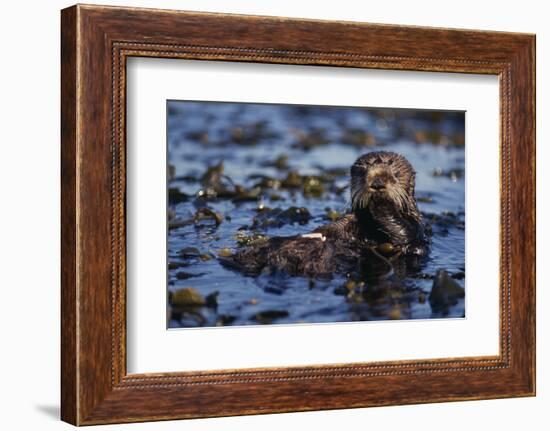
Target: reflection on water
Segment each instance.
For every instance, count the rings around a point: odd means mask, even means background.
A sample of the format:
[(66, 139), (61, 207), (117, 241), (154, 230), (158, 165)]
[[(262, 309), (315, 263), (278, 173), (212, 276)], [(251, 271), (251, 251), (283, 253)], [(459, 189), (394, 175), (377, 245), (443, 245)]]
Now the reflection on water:
[[(168, 109), (169, 212), (168, 251), (169, 327), (331, 322), (464, 316), (464, 200), (465, 194), (464, 115), (460, 113), (380, 109), (169, 101)], [(263, 241), (266, 237), (305, 233), (336, 218), (349, 208), (348, 169), (358, 156), (376, 148), (404, 154), (416, 170), (417, 198), (425, 220), (433, 232), (430, 256), (418, 265), (399, 268), (399, 261), (391, 277), (376, 277), (376, 269), (359, 279), (338, 275), (329, 280), (264, 274), (254, 279), (221, 267), (216, 258), (252, 241)], [(438, 291), (430, 295), (434, 282)]]

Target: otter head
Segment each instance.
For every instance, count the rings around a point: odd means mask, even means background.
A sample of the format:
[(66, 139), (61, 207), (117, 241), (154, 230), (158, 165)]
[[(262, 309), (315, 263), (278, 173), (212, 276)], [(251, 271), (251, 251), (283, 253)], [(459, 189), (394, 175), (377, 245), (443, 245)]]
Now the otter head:
[(382, 202), (388, 202), (401, 212), (411, 212), (416, 213), (416, 205), (414, 197), (415, 179), (415, 171), (407, 160), (402, 156), (396, 153), (383, 151), (379, 151), (366, 154), (358, 158), (351, 168), (351, 202), (353, 210), (367, 209), (371, 203)]

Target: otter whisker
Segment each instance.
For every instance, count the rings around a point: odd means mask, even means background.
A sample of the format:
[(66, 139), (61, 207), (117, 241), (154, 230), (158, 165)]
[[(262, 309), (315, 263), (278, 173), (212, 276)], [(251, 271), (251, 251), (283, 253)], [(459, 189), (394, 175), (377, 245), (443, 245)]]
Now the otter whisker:
[(395, 198), (396, 201), (399, 207), (402, 211), (405, 210), (405, 205), (406, 207), (405, 201), (405, 197), (401, 190), (402, 189), (397, 188), (399, 189), (394, 189), (393, 191)]
[(393, 188), (391, 192), (391, 197), (396, 203), (401, 211), (406, 211), (408, 208), (408, 198), (404, 189), (400, 188)]
[(367, 192), (366, 194), (362, 189), (356, 189), (352, 194), (352, 199), (351, 197), (352, 204), (352, 208), (354, 209), (358, 209), (365, 208), (368, 204), (370, 196)]

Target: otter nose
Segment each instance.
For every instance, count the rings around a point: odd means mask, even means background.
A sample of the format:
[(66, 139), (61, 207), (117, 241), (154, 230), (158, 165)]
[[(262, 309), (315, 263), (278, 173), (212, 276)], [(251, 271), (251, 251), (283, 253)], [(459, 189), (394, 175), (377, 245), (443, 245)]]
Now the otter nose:
[(384, 189), (385, 187), (384, 181), (380, 178), (377, 178), (371, 183), (370, 187), (375, 190), (379, 190), (377, 191)]

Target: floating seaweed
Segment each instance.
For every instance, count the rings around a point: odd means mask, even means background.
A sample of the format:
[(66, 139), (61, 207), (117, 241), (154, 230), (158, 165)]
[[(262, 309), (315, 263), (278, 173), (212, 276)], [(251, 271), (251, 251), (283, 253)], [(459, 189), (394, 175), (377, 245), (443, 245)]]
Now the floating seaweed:
[(204, 221), (214, 222), (215, 225), (218, 226), (222, 223), (223, 219), (221, 214), (207, 207), (202, 207), (198, 209), (193, 217), (193, 221), (198, 224)]
[(354, 128), (345, 129), (342, 137), (342, 142), (345, 144), (361, 148), (366, 148), (373, 147), (377, 145), (377, 140), (375, 135), (366, 130)]
[(253, 146), (264, 140), (274, 139), (278, 135), (269, 129), (267, 121), (259, 121), (254, 123), (233, 127), (230, 132), (230, 138), (229, 142), (245, 146)]
[(269, 160), (262, 163), (261, 164), (262, 166), (269, 167), (273, 167), (279, 170), (285, 170), (289, 168), (288, 161), (289, 163), (289, 156), (286, 154), (281, 154), (278, 156), (273, 160)]
[(457, 168), (446, 170), (443, 169), (439, 167), (432, 172), (433, 177), (446, 177), (450, 179), (455, 182), (460, 178), (464, 178), (464, 169), (460, 168)]
[(291, 189), (297, 189), (302, 187), (302, 176), (296, 171), (291, 171), (287, 174), (286, 178), (281, 181), (280, 184), (282, 188)]
[(303, 192), (304, 196), (309, 197), (321, 197), (325, 190), (323, 183), (321, 178), (314, 176), (308, 176), (303, 179)]
[(422, 212), (423, 217), (428, 226), (432, 231), (437, 228), (444, 232), (451, 228), (451, 227), (463, 230), (465, 229), (464, 214), (463, 212), (457, 213), (450, 211), (444, 211), (438, 214)]
[(464, 288), (448, 274), (448, 272), (442, 269), (437, 271), (429, 297), (430, 305), (435, 312), (441, 312), (445, 314), (449, 312), (450, 307), (457, 304), (460, 299), (464, 298), (465, 294)]
[(169, 188), (168, 193), (168, 200), (170, 205), (175, 205), (182, 202), (186, 202), (189, 200), (189, 196), (186, 194), (182, 192), (177, 188)]
[(296, 140), (292, 147), (300, 149), (304, 151), (308, 151), (320, 146), (328, 145), (331, 141), (326, 135), (326, 129), (315, 128), (313, 130), (307, 131), (296, 129), (292, 131)]
[(220, 257), (229, 257), (233, 256), (233, 252), (231, 249), (227, 248), (223, 248), (219, 250), (218, 255)]
[(208, 131), (204, 130), (199, 130), (195, 131), (191, 131), (185, 134), (186, 138), (190, 140), (195, 141), (203, 145), (208, 145), (210, 142)]
[(253, 218), (252, 228), (255, 229), (259, 228), (264, 229), (273, 227), (278, 228), (286, 224), (307, 224), (312, 217), (308, 209), (304, 207), (297, 207), (293, 206), (284, 210), (280, 208), (275, 208), (273, 209), (265, 207), (259, 210), (257, 215)]
[(269, 238), (265, 235), (258, 233), (254, 233), (250, 235), (247, 235), (243, 232), (239, 232), (235, 235), (235, 239), (239, 246), (256, 246), (264, 244), (268, 242)]
[(195, 289), (191, 287), (185, 287), (169, 293), (169, 303), (174, 307), (183, 307), (181, 308), (190, 307), (198, 307), (206, 305), (206, 301), (204, 297)]
[(180, 272), (176, 272), (175, 275), (176, 279), (181, 280), (186, 280), (191, 278), (200, 277), (204, 275), (206, 275), (206, 273), (191, 273), (184, 271), (178, 271)]
[(265, 324), (269, 324), (278, 319), (286, 317), (290, 314), (285, 310), (268, 310), (260, 312), (254, 314), (250, 319), (259, 322), (257, 323)]
[(219, 291), (214, 291), (205, 296), (192, 287), (183, 287), (169, 293), (168, 297), (169, 311), (170, 318), (181, 322), (184, 321), (187, 326), (203, 326), (209, 320), (205, 316), (212, 312), (207, 309), (215, 311), (218, 306), (218, 301)]
[(341, 218), (342, 216), (341, 212), (336, 210), (331, 209), (330, 207), (326, 207), (325, 210), (325, 218), (328, 220), (333, 222)]
[(219, 164), (209, 167), (202, 176), (200, 181), (203, 187), (196, 194), (197, 198), (203, 201), (225, 199), (229, 199), (236, 203), (256, 201), (261, 198), (262, 186), (255, 186), (248, 188), (235, 182), (228, 176), (224, 174), (224, 166), (222, 161)]
[(426, 195), (422, 196), (417, 196), (416, 198), (417, 202), (426, 203), (430, 203), (430, 204), (435, 202), (434, 198), (431, 196)]

